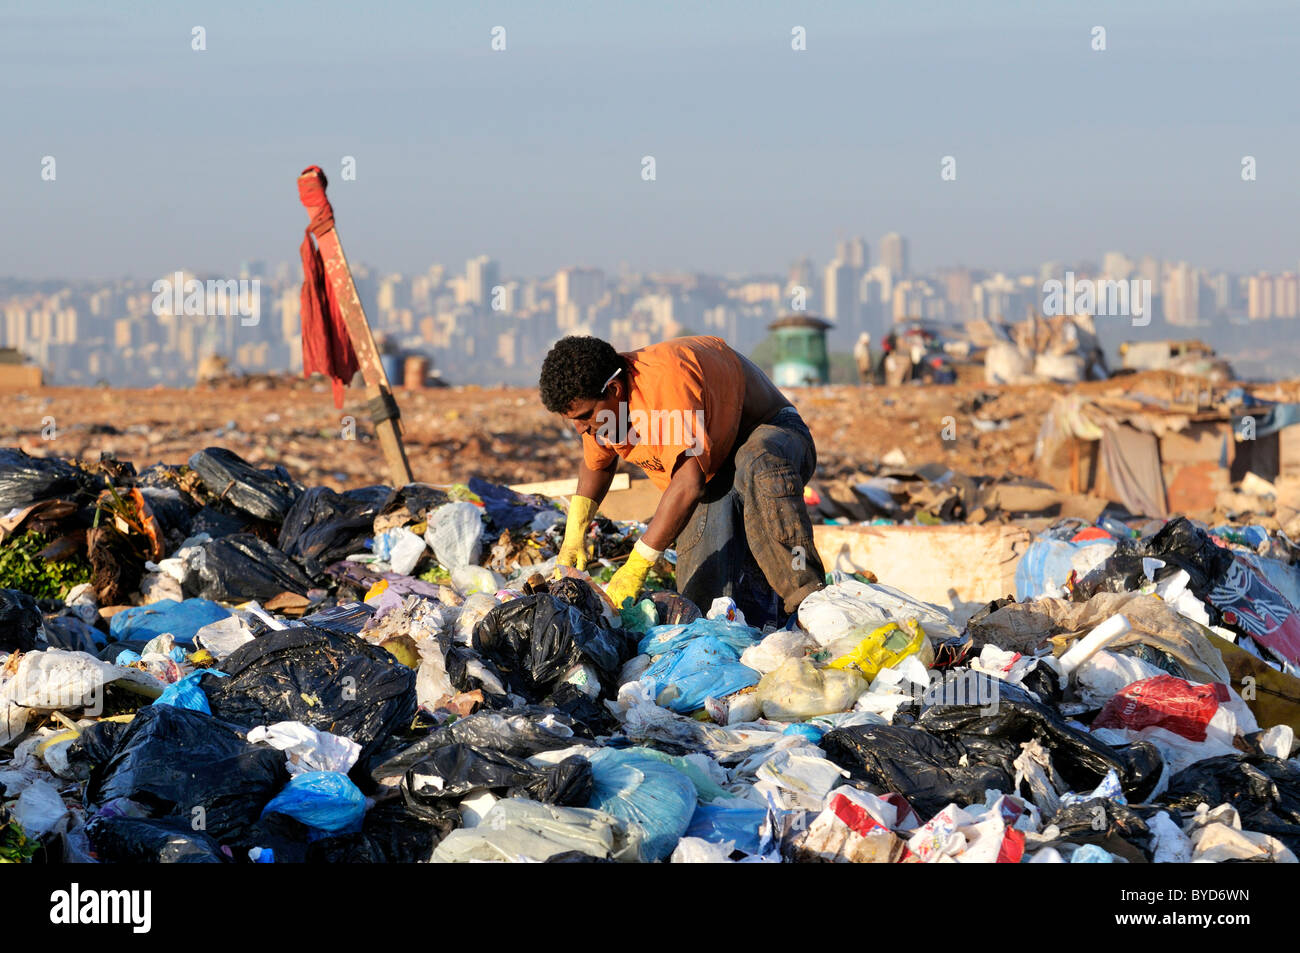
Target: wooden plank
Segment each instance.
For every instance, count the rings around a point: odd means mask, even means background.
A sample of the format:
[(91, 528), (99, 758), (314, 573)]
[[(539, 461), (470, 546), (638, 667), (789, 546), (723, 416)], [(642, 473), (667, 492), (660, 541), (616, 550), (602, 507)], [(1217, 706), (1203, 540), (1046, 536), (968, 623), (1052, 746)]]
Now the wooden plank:
[[(520, 493), (531, 494), (537, 494), (549, 497), (568, 496), (575, 494), (577, 490), (577, 478), (562, 479), (510, 485), (510, 489)], [(609, 488), (611, 492), (626, 490), (630, 487), (630, 476), (625, 473), (617, 473), (614, 477)]]

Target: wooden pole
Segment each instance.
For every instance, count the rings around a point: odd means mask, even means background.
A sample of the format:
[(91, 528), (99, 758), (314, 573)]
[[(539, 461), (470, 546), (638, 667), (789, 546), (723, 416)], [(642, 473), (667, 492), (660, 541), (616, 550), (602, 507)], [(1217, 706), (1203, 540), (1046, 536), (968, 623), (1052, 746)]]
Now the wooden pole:
[[(400, 420), (390, 387), (335, 227), (331, 227), (316, 239), (326, 274), (343, 318), (365, 382), (365, 389), (372, 417), (393, 485), (399, 487), (413, 482), (413, 475), (404, 449)], [(298, 177), (320, 179), (321, 191), (324, 196), (324, 180), (318, 169), (311, 167)]]

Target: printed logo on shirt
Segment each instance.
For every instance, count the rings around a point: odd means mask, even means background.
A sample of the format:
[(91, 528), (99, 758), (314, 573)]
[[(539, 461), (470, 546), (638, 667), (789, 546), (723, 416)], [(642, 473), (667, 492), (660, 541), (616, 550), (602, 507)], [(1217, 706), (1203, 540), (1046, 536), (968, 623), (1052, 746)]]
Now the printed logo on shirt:
[(657, 472), (664, 472), (664, 465), (656, 458), (651, 458), (644, 461), (634, 461), (645, 470)]

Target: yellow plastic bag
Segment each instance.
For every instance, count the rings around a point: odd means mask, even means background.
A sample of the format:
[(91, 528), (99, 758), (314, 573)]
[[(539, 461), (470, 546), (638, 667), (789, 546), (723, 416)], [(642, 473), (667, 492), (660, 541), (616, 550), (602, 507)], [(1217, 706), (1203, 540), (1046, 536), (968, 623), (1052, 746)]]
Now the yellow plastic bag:
[(854, 650), (831, 661), (828, 667), (840, 670), (857, 670), (870, 683), (882, 669), (890, 668), (910, 655), (916, 654), (927, 668), (934, 662), (933, 650), (925, 633), (916, 619), (906, 619), (901, 626), (897, 623), (888, 623), (873, 630), (860, 642)]

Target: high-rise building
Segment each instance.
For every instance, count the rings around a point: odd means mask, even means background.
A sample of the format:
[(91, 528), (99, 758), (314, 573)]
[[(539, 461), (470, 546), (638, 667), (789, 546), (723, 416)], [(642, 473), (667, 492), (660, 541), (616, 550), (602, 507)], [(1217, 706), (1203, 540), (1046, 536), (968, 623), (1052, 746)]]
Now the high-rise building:
[(908, 276), (910, 267), (908, 240), (897, 232), (887, 234), (879, 242), (880, 264), (887, 268), (896, 279)]
[(1114, 280), (1127, 280), (1134, 269), (1134, 263), (1122, 252), (1114, 251), (1104, 252), (1101, 277)]
[(1270, 275), (1262, 272), (1249, 278), (1248, 285), (1248, 292), (1247, 315), (1252, 320), (1260, 320), (1272, 318), (1274, 314), (1274, 283)]
[(378, 308), (382, 312), (390, 312), (411, 306), (410, 285), (401, 274), (391, 274), (383, 277), (379, 283), (377, 295)]
[(869, 267), (869, 254), (867, 242), (861, 237), (856, 237), (846, 241), (842, 241), (837, 244), (837, 258), (856, 269), (861, 273)]
[(825, 317), (835, 321), (839, 331), (849, 330), (856, 334), (859, 322), (857, 272), (853, 266), (837, 259), (826, 267), (824, 287)]
[(939, 276), (943, 283), (945, 297), (948, 303), (948, 312), (955, 321), (966, 321), (971, 319), (973, 315), (972, 293), (974, 285), (974, 276), (969, 268), (954, 268), (941, 272)]
[(1292, 272), (1286, 272), (1274, 278), (1274, 312), (1276, 317), (1283, 318), (1294, 318), (1300, 315), (1300, 305), (1297, 275)]
[(1166, 269), (1163, 286), (1163, 307), (1166, 322), (1175, 325), (1195, 325), (1199, 321), (1201, 309), (1201, 284), (1199, 271), (1190, 267), (1186, 262), (1181, 262), (1176, 265)]
[(467, 283), (466, 296), (467, 302), (480, 308), (488, 306), (493, 287), (499, 284), (499, 264), (485, 255), (467, 261), (466, 276)]
[(569, 267), (556, 272), (556, 304), (558, 325), (561, 330), (570, 330), (587, 321), (588, 311), (597, 305), (605, 297), (605, 276), (601, 269)]
[(802, 258), (791, 265), (784, 291), (784, 306), (793, 311), (816, 311), (819, 306), (816, 274), (813, 262), (808, 258)]
[(1233, 308), (1233, 284), (1230, 276), (1225, 272), (1219, 272), (1207, 278), (1209, 293), (1209, 305), (1214, 315), (1219, 316), (1230, 314)]

